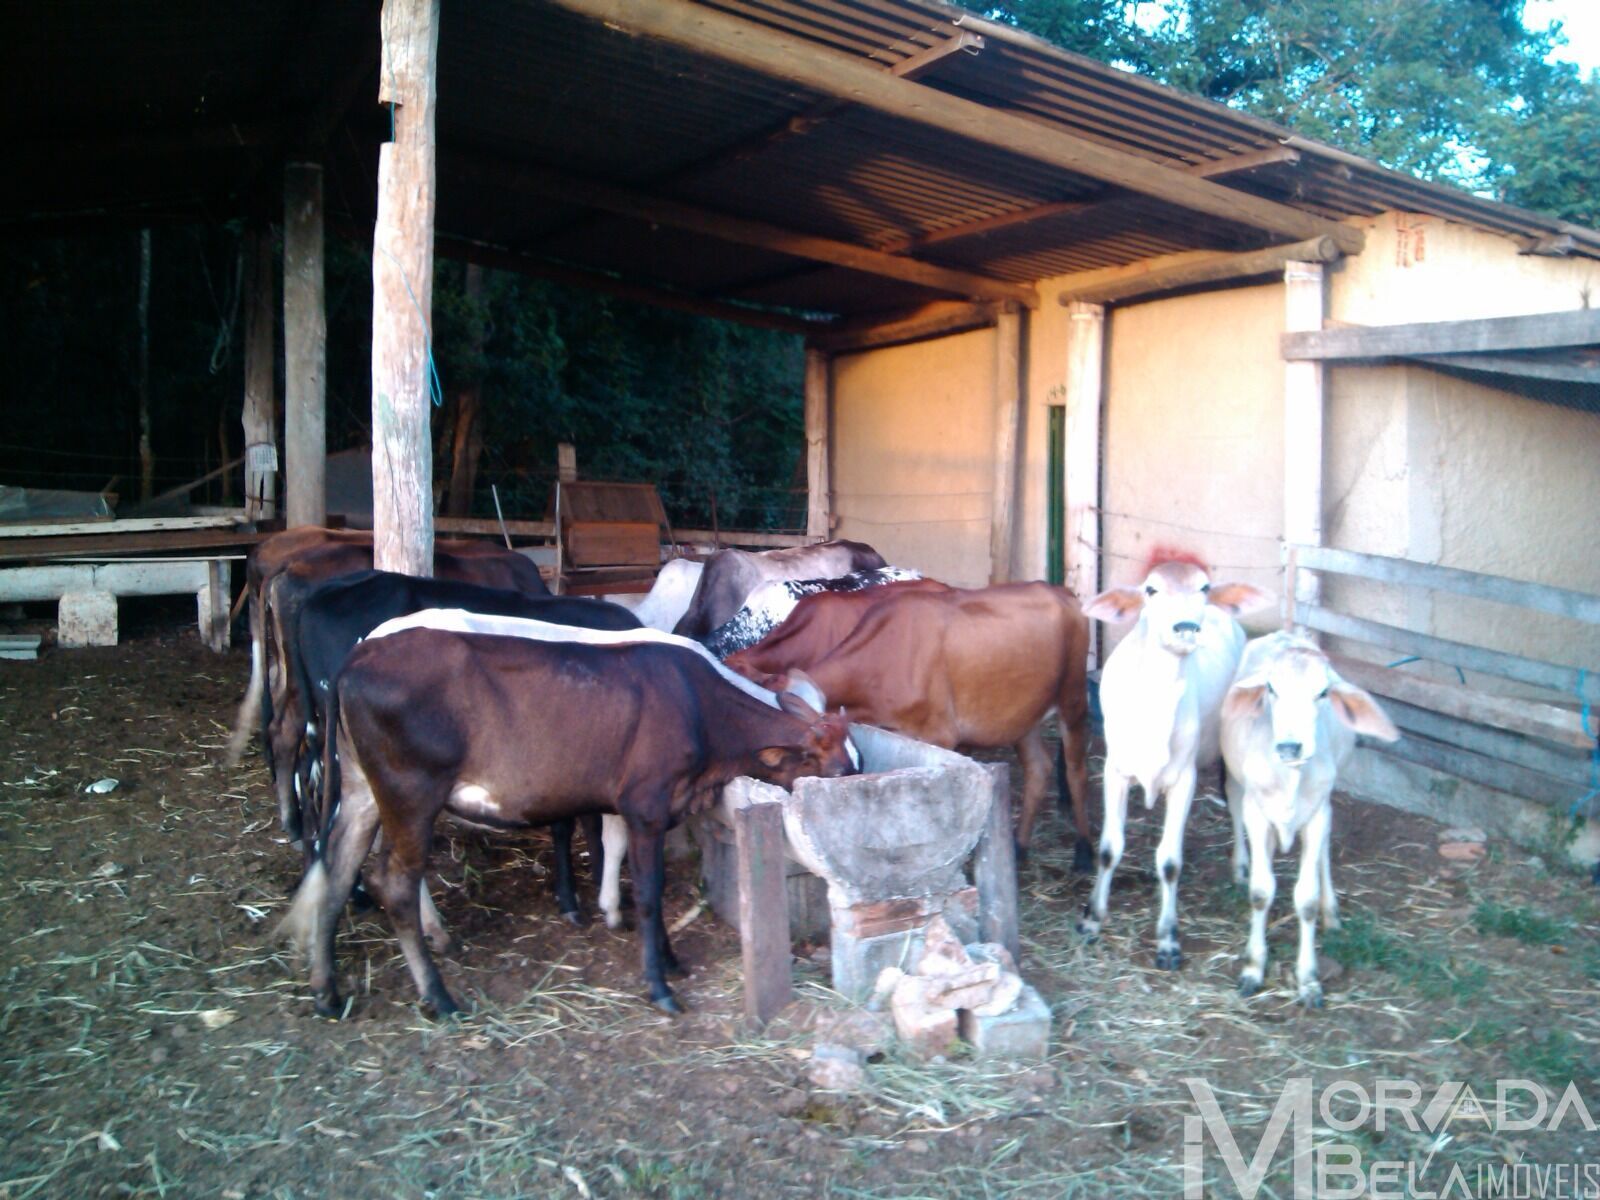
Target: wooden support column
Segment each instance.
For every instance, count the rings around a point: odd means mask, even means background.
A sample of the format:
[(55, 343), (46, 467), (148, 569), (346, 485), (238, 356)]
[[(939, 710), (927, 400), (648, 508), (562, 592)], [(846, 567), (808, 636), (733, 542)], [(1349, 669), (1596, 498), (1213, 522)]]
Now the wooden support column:
[(827, 539), (832, 533), (830, 448), (832, 419), (831, 354), (808, 346), (805, 363), (804, 404), (808, 496), (806, 533), (811, 537)]
[[(1075, 301), (1068, 303), (1069, 315), (1066, 382), (1065, 491), (1066, 584), (1081, 600), (1086, 601), (1101, 590), (1100, 563), (1101, 427), (1105, 332), (1105, 309), (1102, 305)], [(1098, 628), (1091, 625), (1091, 666), (1097, 662)]]
[(375, 567), (415, 575), (431, 575), (433, 554), (432, 459), (429, 414), (435, 175), (434, 117), (440, 0), (385, 0), (381, 16), (382, 50), (379, 100), (392, 106), (394, 139), (380, 148), (373, 264), (374, 300), (372, 352), (373, 512)]
[[(1323, 538), (1323, 463), (1324, 367), (1320, 361), (1288, 359), (1285, 365), (1284, 404), (1284, 539), (1291, 544), (1321, 546)], [(1321, 330), (1324, 314), (1324, 269), (1322, 263), (1290, 262), (1285, 269), (1285, 332), (1290, 333)], [(1302, 570), (1294, 573), (1296, 595), (1284, 597), (1286, 619), (1299, 607), (1317, 603), (1320, 589), (1316, 574)]]
[(326, 514), (326, 334), (322, 166), (316, 163), (298, 162), (286, 164), (284, 184), (284, 320), (286, 401), (285, 408), (285, 507), (288, 526), (325, 524)]
[(276, 438), (275, 351), (276, 334), (274, 272), (270, 229), (255, 225), (246, 235), (246, 322), (244, 360), (245, 388), (242, 419), (245, 445), (245, 512), (248, 520), (271, 518), (276, 515), (276, 484), (278, 465)]
[(1007, 304), (996, 317), (996, 370), (994, 390), (995, 426), (991, 531), (991, 585), (1010, 582), (1012, 571), (1014, 515), (1018, 470), (1019, 433), (1022, 386), (1022, 314), (1019, 306)]
[(1009, 765), (1002, 763), (983, 764), (990, 778), (993, 799), (990, 811), (975, 851), (973, 876), (978, 895), (979, 939), (1004, 945), (1017, 963), (1021, 961), (1015, 845), (1011, 813)]
[(783, 809), (780, 803), (747, 803), (733, 812), (736, 850), (742, 962), (745, 982), (745, 1009), (747, 1018), (762, 1026), (792, 1000), (791, 945), (785, 877)]

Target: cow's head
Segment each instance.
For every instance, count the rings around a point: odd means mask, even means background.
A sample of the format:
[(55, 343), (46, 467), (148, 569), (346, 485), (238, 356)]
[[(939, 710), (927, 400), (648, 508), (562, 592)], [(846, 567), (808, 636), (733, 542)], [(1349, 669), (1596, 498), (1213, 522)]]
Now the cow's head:
[(860, 773), (859, 755), (849, 737), (849, 722), (843, 710), (832, 714), (821, 711), (792, 690), (778, 693), (780, 707), (788, 714), (804, 722), (807, 727), (799, 744), (773, 745), (760, 750), (757, 757), (764, 769), (762, 779), (788, 789), (797, 778), (812, 776), (835, 778)]
[(1204, 623), (1208, 604), (1234, 617), (1271, 605), (1271, 595), (1247, 583), (1211, 584), (1206, 570), (1190, 562), (1168, 561), (1153, 567), (1139, 588), (1115, 588), (1097, 595), (1083, 608), (1088, 617), (1110, 623), (1121, 623), (1137, 619), (1155, 634), (1164, 648), (1181, 656), (1193, 651)]
[(1342, 679), (1319, 649), (1309, 643), (1284, 637), (1284, 648), (1270, 654), (1250, 675), (1235, 682), (1224, 700), (1224, 719), (1230, 721), (1267, 716), (1272, 726), (1272, 750), (1278, 761), (1290, 767), (1303, 765), (1317, 753), (1319, 717), (1327, 705), (1337, 719), (1354, 731), (1390, 742), (1397, 740), (1400, 733), (1370, 694)]

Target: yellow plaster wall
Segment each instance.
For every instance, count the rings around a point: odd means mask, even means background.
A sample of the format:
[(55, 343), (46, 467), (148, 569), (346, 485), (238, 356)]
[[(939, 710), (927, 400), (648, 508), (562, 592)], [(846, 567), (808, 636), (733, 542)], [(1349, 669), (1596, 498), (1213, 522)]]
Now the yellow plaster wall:
[(833, 364), (833, 474), (835, 535), (871, 543), (893, 564), (913, 568), (957, 586), (984, 586), (988, 581), (993, 468), (995, 336), (991, 329), (838, 357)]

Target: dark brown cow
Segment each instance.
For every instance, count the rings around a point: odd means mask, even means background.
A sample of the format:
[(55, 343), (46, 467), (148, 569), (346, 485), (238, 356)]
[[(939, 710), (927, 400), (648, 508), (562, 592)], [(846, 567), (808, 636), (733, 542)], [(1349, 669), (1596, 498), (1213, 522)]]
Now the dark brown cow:
[(917, 592), (944, 593), (952, 590), (948, 585), (932, 579), (905, 580), (850, 592), (824, 592), (802, 597), (791, 612), (765, 639), (724, 659), (726, 665), (752, 680), (797, 668), (808, 669), (839, 645), (871, 609), (895, 596)]
[(757, 585), (770, 580), (802, 580), (836, 578), (853, 572), (881, 569), (888, 564), (871, 546), (856, 542), (839, 540), (812, 545), (758, 552), (729, 549), (718, 551), (707, 561), (686, 612), (671, 632), (701, 641), (735, 615)]
[[(877, 602), (836, 647), (803, 668), (833, 705), (843, 705), (853, 720), (882, 726), (946, 748), (1016, 748), (1024, 773), (1024, 796), (1016, 840), (1027, 849), (1051, 768), (1039, 724), (1053, 708), (1060, 716), (1069, 796), (1076, 828), (1075, 865), (1086, 871), (1093, 864), (1087, 812), (1087, 655), (1089, 624), (1072, 592), (1041, 582), (973, 590), (901, 591)], [(761, 685), (778, 689), (788, 684), (787, 671), (745, 673)], [(787, 635), (789, 645), (803, 648), (809, 639), (799, 627)], [(738, 669), (737, 654), (726, 664)]]
[[(237, 764), (253, 729), (260, 733), (264, 753), (277, 787), (281, 818), (286, 819), (293, 803), (290, 780), (278, 774), (271, 750), (271, 730), (282, 722), (278, 712), (286, 707), (285, 690), (290, 686), (283, 644), (273, 613), (273, 580), (292, 567), (302, 580), (321, 580), (372, 568), (372, 534), (368, 531), (327, 530), (320, 527), (299, 527), (267, 538), (253, 549), (247, 561), (246, 586), (252, 642), (250, 679), (230, 737), (226, 758), (229, 767)], [(435, 577), (542, 596), (550, 594), (535, 565), (525, 556), (487, 542), (448, 539), (435, 544), (434, 571)]]
[(492, 829), (520, 828), (596, 811), (617, 812), (626, 821), (643, 962), (652, 1001), (667, 1012), (682, 1011), (664, 977), (677, 968), (661, 913), (664, 833), (685, 816), (712, 803), (720, 785), (743, 774), (788, 787), (800, 776), (852, 774), (844, 718), (820, 715), (793, 696), (781, 697), (785, 712), (768, 707), (719, 677), (712, 666), (690, 650), (658, 645), (591, 646), (423, 629), (367, 640), (352, 652), (336, 686), (332, 719), (338, 754), (325, 757), (330, 814), (323, 855), (304, 880), (281, 929), (311, 955), (311, 981), (318, 1013), (339, 1015), (333, 952), (337, 918), (381, 825), (382, 847), (367, 878), (389, 915), (422, 998), (441, 1016), (457, 1010), (420, 935), (421, 890), (434, 823), (441, 812)]

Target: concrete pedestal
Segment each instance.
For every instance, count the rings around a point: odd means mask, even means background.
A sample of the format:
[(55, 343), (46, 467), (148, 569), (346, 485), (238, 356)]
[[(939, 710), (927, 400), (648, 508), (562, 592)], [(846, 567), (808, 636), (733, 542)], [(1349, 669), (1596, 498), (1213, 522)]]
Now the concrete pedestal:
[(117, 600), (115, 595), (106, 590), (65, 591), (60, 597), (58, 607), (58, 645), (65, 647), (106, 646), (116, 645), (118, 640)]

